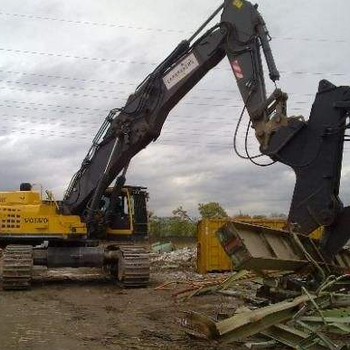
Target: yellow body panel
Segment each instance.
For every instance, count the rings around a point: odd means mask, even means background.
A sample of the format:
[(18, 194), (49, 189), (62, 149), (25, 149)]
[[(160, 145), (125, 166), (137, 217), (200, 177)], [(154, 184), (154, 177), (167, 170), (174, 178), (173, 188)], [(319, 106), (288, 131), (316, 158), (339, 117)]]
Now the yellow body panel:
[[(216, 231), (221, 227), (232, 220), (205, 219), (199, 222), (197, 228), (197, 272), (204, 274), (210, 272), (224, 272), (233, 270), (234, 268), (230, 259), (226, 254), (216, 236)], [(283, 229), (287, 221), (283, 219), (257, 219), (243, 218), (235, 220), (257, 225), (264, 226), (276, 229)], [(319, 228), (312, 233), (311, 237), (317, 239), (322, 238), (323, 228)]]
[[(112, 236), (123, 236), (132, 235), (133, 231), (132, 229), (114, 229), (108, 228), (106, 232), (107, 232), (107, 236), (111, 236), (112, 239)], [(132, 227), (132, 224), (131, 225)]]
[(323, 227), (321, 227), (317, 229), (313, 232), (312, 233), (310, 236), (312, 239), (321, 240), (321, 239), (323, 235)]
[(82, 223), (79, 216), (67, 215), (62, 215), (58, 213), (56, 202), (50, 201), (42, 201), (38, 192), (32, 191), (19, 191), (17, 192), (0, 192), (0, 235), (7, 236), (43, 236), (61, 236), (64, 238), (82, 236), (86, 236), (86, 225)]

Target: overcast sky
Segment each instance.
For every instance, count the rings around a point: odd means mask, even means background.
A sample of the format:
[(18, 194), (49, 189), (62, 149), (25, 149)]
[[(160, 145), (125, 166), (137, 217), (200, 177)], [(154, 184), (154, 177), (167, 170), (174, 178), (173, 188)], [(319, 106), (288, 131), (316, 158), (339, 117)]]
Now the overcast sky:
[[(221, 4), (221, 0), (127, 0), (0, 0), (0, 111), (1, 115), (0, 134), (0, 170), (1, 188), (8, 190), (18, 189), (20, 182), (40, 183), (45, 188), (53, 190), (57, 198), (61, 198), (73, 174), (79, 168), (94, 135), (110, 109), (123, 106), (128, 95), (181, 40), (187, 37)], [(232, 150), (232, 135), (243, 104), (228, 63), (225, 59), (218, 67), (208, 74), (170, 114), (159, 140), (135, 157), (129, 170), (127, 183), (148, 186), (150, 194), (150, 207), (158, 215), (170, 215), (172, 210), (181, 205), (193, 215), (197, 215), (197, 203), (213, 201), (220, 202), (230, 214), (283, 212), (287, 213), (294, 185), (294, 173), (284, 166), (276, 165), (269, 168), (260, 168), (238, 158)], [(277, 64), (283, 75), (279, 86), (290, 94), (289, 114), (309, 116), (311, 106), (320, 79), (325, 78), (336, 84), (345, 85), (350, 84), (350, 70), (349, 66), (350, 2), (346, 0), (329, 1), (325, 0), (264, 0), (259, 2), (261, 11), (274, 38), (272, 46)], [(343, 175), (342, 194), (345, 203), (349, 203), (350, 191), (349, 154), (346, 150)], [(250, 143), (253, 153), (257, 148), (252, 133)]]

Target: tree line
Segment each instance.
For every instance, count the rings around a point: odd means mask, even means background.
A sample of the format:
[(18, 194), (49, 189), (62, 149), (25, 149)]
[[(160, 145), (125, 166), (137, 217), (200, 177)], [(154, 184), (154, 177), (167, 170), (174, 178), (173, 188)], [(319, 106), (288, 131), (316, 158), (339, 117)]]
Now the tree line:
[[(191, 218), (186, 210), (181, 206), (172, 211), (172, 216), (168, 217), (159, 217), (152, 212), (149, 213), (150, 231), (151, 236), (156, 237), (194, 237), (196, 234), (198, 220), (207, 219), (228, 219), (230, 218), (225, 209), (217, 202), (211, 202), (207, 203), (199, 203), (198, 206), (199, 218)], [(261, 215), (256, 215), (252, 216), (240, 213), (232, 217), (232, 219), (262, 219), (267, 218), (267, 216)], [(285, 214), (273, 213), (268, 217), (273, 218), (286, 218)]]

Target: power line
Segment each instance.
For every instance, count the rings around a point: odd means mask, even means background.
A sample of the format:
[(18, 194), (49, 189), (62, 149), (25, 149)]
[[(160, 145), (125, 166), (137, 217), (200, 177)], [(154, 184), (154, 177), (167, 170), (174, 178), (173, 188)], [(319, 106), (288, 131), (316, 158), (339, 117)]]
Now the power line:
[[(0, 87), (0, 90), (6, 90), (26, 92), (31, 92), (48, 94), (68, 96), (88, 98), (102, 99), (111, 99), (125, 101), (127, 97), (116, 97), (102, 96), (98, 96), (86, 94), (85, 95), (73, 93), (63, 92), (59, 92), (39, 90), (26, 89), (6, 87)], [(180, 101), (179, 104), (197, 106), (213, 107), (236, 108), (242, 108), (242, 105), (228, 105), (224, 104), (206, 103), (202, 103), (184, 102)], [(300, 102), (298, 103), (294, 103), (297, 104), (307, 104), (307, 102)], [(292, 110), (303, 110), (300, 108), (295, 108)], [(239, 103), (241, 101), (235, 101)]]
[[(19, 109), (29, 111), (33, 110), (36, 111), (43, 111), (47, 112), (64, 114), (65, 113), (72, 113), (72, 111), (70, 110), (54, 110), (46, 108), (31, 107), (21, 106), (10, 105), (0, 104), (0, 107), (4, 108), (8, 108)], [(92, 116), (96, 116), (96, 113), (92, 113), (80, 112), (74, 111), (74, 116), (71, 117), (73, 117), (76, 115)], [(104, 111), (107, 113), (108, 111), (109, 110)], [(79, 108), (80, 107), (75, 107), (75, 108)], [(6, 100), (3, 101), (6, 102)], [(74, 110), (74, 107), (72, 107), (73, 108)]]
[[(72, 132), (69, 133), (49, 131), (44, 129), (29, 129), (22, 127), (14, 127), (8, 128), (4, 127), (0, 127), (0, 131), (7, 132), (11, 131), (17, 133), (27, 135), (33, 135), (37, 134), (43, 136), (53, 137), (66, 138), (73, 140), (81, 139), (85, 140), (89, 138), (84, 134)], [(197, 141), (177, 140), (166, 139), (156, 143), (161, 145), (161, 142), (172, 142), (185, 143), (191, 145), (198, 144), (196, 145), (201, 145), (201, 143)], [(217, 146), (225, 146), (225, 144), (215, 143), (209, 142), (202, 145)], [(0, 135), (0, 137), (5, 136), (10, 136), (8, 135)]]
[(127, 93), (127, 91), (107, 90), (103, 89), (89, 88), (78, 87), (74, 86), (56, 85), (51, 85), (43, 83), (35, 83), (22, 81), (6, 80), (0, 80), (1, 83), (12, 84), (35, 86), (48, 88), (55, 89), (66, 89), (71, 90), (88, 91), (92, 92), (94, 91), (98, 92), (113, 93)]
[(6, 99), (0, 101), (7, 103), (12, 103), (27, 104), (36, 106), (51, 107), (65, 109), (69, 109), (87, 111), (91, 111), (102, 112), (106, 113), (110, 111), (107, 109), (90, 108), (86, 107), (74, 106), (56, 105), (40, 103), (26, 101), (14, 100), (10, 100)]
[[(68, 119), (66, 118), (58, 118), (54, 116), (50, 117), (46, 117), (40, 116), (36, 117), (23, 115), (22, 116), (14, 115), (2, 115), (1, 118), (11, 118), (18, 119), (26, 121), (43, 121), (60, 123), (65, 122), (63, 123), (79, 124), (83, 124), (100, 125), (102, 122), (87, 120), (77, 120), (72, 117)], [(184, 120), (190, 124), (194, 121), (198, 120), (198, 123), (204, 124), (209, 120), (205, 120), (200, 116), (190, 116), (174, 115), (170, 115), (167, 121), (170, 122), (175, 122), (180, 120)], [(223, 121), (227, 121), (228, 118), (231, 123), (225, 123), (225, 125), (234, 125), (234, 122), (238, 120), (230, 116), (220, 116), (210, 121), (216, 123)], [(188, 130), (188, 127), (184, 128), (181, 128), (181, 130)]]
[[(44, 90), (34, 90), (30, 89), (14, 88), (9, 87), (5, 86), (6, 87), (0, 87), (0, 90), (8, 90), (15, 91), (30, 92), (41, 93), (45, 94), (60, 95), (74, 97), (92, 98), (97, 99), (109, 99), (126, 101), (126, 97), (119, 97), (101, 96), (85, 94), (80, 94), (69, 92), (59, 92)], [(235, 105), (215, 104), (199, 103), (185, 102), (181, 102), (181, 103), (186, 105), (203, 106), (222, 107), (231, 108), (242, 108), (242, 106), (240, 105)]]
[[(18, 122), (28, 124), (33, 124), (46, 125), (52, 128), (57, 126), (73, 128), (77, 128), (83, 131), (83, 134), (92, 138), (101, 123), (83, 120), (58, 119), (43, 117), (38, 118), (25, 116), (11, 115), (1, 115), (1, 121)], [(211, 133), (207, 133), (208, 129), (203, 129), (196, 127), (191, 127), (191, 124), (200, 124), (198, 123), (192, 123), (192, 119), (190, 119), (190, 123), (185, 127), (171, 127), (169, 131), (163, 131), (161, 135), (191, 136), (197, 136), (221, 138), (232, 138), (233, 129), (224, 130), (216, 129), (210, 129)], [(230, 118), (230, 123), (224, 122), (225, 127), (234, 127), (237, 123), (237, 118)], [(222, 121), (227, 119), (224, 117), (216, 117), (211, 123), (220, 124), (219, 127), (223, 125)], [(53, 133), (57, 132), (61, 134), (66, 133), (62, 128), (62, 131), (49, 129), (44, 129)], [(193, 117), (185, 116), (181, 119), (186, 120)], [(203, 120), (199, 121), (203, 126)], [(23, 129), (27, 129), (26, 127), (22, 127)], [(91, 130), (91, 132), (87, 132), (87, 130)], [(242, 135), (242, 139), (246, 137)], [(252, 140), (256, 141), (253, 137)]]
[[(25, 116), (9, 115), (2, 115), (1, 118), (3, 122), (4, 120), (11, 121), (19, 121), (28, 124), (39, 124), (41, 125), (46, 122), (50, 127), (63, 126), (66, 122), (68, 127), (77, 127), (85, 131), (84, 132), (83, 135), (89, 135), (93, 138), (93, 132), (87, 134), (86, 130), (95, 129), (100, 123), (96, 122), (71, 120), (63, 119), (56, 120), (52, 118), (51, 119), (43, 117), (38, 118), (34, 118)], [(214, 130), (213, 129), (211, 133), (207, 133), (202, 130), (198, 128), (171, 128), (171, 130), (163, 132), (162, 135), (192, 136), (219, 137), (221, 138), (232, 137), (232, 132), (234, 131), (228, 130), (221, 131), (219, 130)], [(55, 130), (45, 129), (44, 130), (51, 133), (58, 133), (63, 134), (66, 132), (64, 130), (60, 131), (56, 129)], [(21, 129), (27, 130), (27, 128), (23, 126)], [(53, 122), (55, 124), (48, 124)], [(36, 128), (35, 130), (40, 130)]]
[[(27, 124), (39, 124), (43, 126), (43, 122), (47, 122), (48, 127), (67, 126), (63, 124), (66, 123), (69, 128), (76, 127), (84, 131), (74, 132), (70, 132), (70, 134), (75, 134), (84, 135), (92, 137), (94, 135), (93, 131), (87, 133), (87, 130), (94, 129), (101, 123), (96, 122), (71, 120), (64, 119), (56, 120), (43, 117), (37, 118), (28, 118), (27, 116), (9, 115), (2, 115), (1, 118), (3, 121), (6, 120), (11, 122), (16, 121)], [(175, 127), (168, 131), (164, 131), (162, 135), (191, 136), (200, 136), (220, 138), (232, 138), (233, 130), (212, 130), (208, 133), (199, 128), (189, 128)], [(18, 129), (23, 131), (34, 130), (37, 132), (46, 132), (52, 134), (58, 134), (62, 135), (68, 133), (64, 130), (53, 129), (29, 129), (25, 126), (17, 127), (19, 126), (10, 126), (10, 128)], [(232, 122), (236, 122), (238, 121), (233, 119)], [(235, 123), (231, 124), (235, 126)], [(55, 122), (52, 124), (50, 123)]]
[[(26, 54), (43, 56), (52, 57), (66, 58), (70, 59), (87, 60), (97, 62), (105, 62), (127, 64), (134, 64), (150, 66), (156, 66), (159, 64), (150, 62), (143, 61), (125, 60), (121, 60), (105, 58), (81, 56), (76, 56), (58, 53), (51, 53), (35, 51), (14, 49), (0, 47), (0, 51), (6, 52), (10, 52), (22, 54)], [(318, 72), (296, 71), (281, 71), (281, 73), (291, 75), (304, 75), (327, 76), (350, 76), (346, 73), (328, 72)], [(212, 68), (215, 70), (227, 71), (231, 71), (231, 68), (220, 68)]]
[[(41, 87), (52, 89), (57, 89), (55, 88), (64, 89), (71, 89), (77, 90), (77, 87), (70, 87), (59, 85), (53, 85), (37, 83), (33, 83), (17, 81), (6, 80), (6, 81), (0, 79), (0, 83), (13, 84), (30, 86)], [(206, 96), (188, 96), (187, 99), (201, 100), (200, 99), (216, 101), (223, 101), (240, 102), (243, 100), (237, 100), (230, 97)], [(108, 91), (100, 89), (92, 89), (94, 88), (87, 89), (83, 88), (79, 88), (79, 91), (92, 91), (112, 93), (118, 94), (120, 97), (113, 99), (126, 99), (129, 95), (129, 91), (119, 90), (112, 90)], [(83, 95), (75, 93), (70, 93), (54, 92), (50, 90), (45, 90), (44, 94), (45, 93), (60, 94), (67, 94), (72, 95), (76, 97), (83, 97), (102, 98), (107, 99), (113, 97), (85, 94)], [(293, 101), (294, 104), (309, 104), (309, 101)], [(0, 87), (0, 89), (6, 89), (10, 87), (6, 86), (4, 87)], [(127, 94), (121, 97), (120, 94)], [(38, 92), (42, 93), (44, 91), (40, 90)]]
[[(79, 138), (84, 139), (90, 139), (84, 134), (72, 132), (67, 133), (67, 132), (50, 131), (45, 129), (30, 129), (23, 127), (1, 127), (0, 130), (4, 132), (17, 132), (30, 135), (37, 134), (42, 136), (63, 137), (73, 139)], [(10, 135), (6, 135), (4, 136), (8, 136)]]
[[(184, 136), (189, 137), (196, 136), (205, 137), (206, 141), (205, 143), (210, 145), (211, 142), (208, 142), (207, 139), (213, 138), (222, 140), (227, 139), (231, 140), (232, 138), (233, 130), (215, 130), (210, 133), (206, 133), (199, 129), (183, 128), (172, 128), (171, 131), (166, 132), (166, 131), (162, 133), (162, 136)], [(36, 128), (28, 129), (28, 127), (18, 127), (14, 126), (8, 127), (21, 132), (27, 132), (31, 134), (38, 134), (44, 136), (48, 134), (53, 137), (70, 137), (70, 135), (76, 137), (78, 136), (84, 139), (92, 138), (94, 134), (86, 131), (89, 129), (87, 125), (80, 125), (77, 123), (73, 126), (71, 122), (68, 126), (71, 128), (76, 126), (83, 130), (83, 132), (71, 132), (67, 133), (65, 130), (60, 131), (56, 129), (55, 130), (47, 129), (40, 129)], [(3, 116), (1, 120), (6, 120), (13, 121), (14, 119), (18, 119), (22, 122), (25, 117), (13, 116)], [(25, 120), (26, 123), (36, 124), (43, 124), (38, 120), (33, 121)], [(241, 140), (245, 139), (245, 135), (242, 135)], [(51, 128), (57, 125), (49, 125)], [(186, 132), (178, 132), (178, 131), (186, 130)], [(181, 141), (183, 140), (176, 139), (176, 141)], [(250, 147), (253, 145), (249, 142)], [(231, 145), (231, 141), (227, 143)], [(6, 129), (6, 126), (1, 127)], [(191, 141), (187, 139), (186, 139), (185, 141)], [(60, 125), (63, 126), (62, 122)], [(254, 138), (255, 143), (257, 142)]]
[[(73, 20), (65, 18), (49, 17), (30, 14), (24, 14), (5, 12), (0, 12), (0, 15), (5, 16), (19, 18), (32, 19), (57, 22), (77, 25), (90, 26), (109, 28), (113, 28), (130, 29), (141, 31), (147, 31), (163, 33), (171, 33), (192, 34), (192, 31), (189, 31), (177, 29), (169, 29), (150, 27), (137, 26), (133, 25), (110, 23), (105, 22), (85, 21)], [(298, 38), (292, 37), (273, 37), (274, 40), (301, 41), (313, 42), (328, 43), (346, 43), (349, 41), (342, 39), (338, 39), (312, 38), (302, 37)]]
[(56, 91), (46, 90), (37, 90), (21, 88), (16, 88), (5, 86), (4, 87), (0, 87), (0, 90), (5, 90), (31, 92), (47, 94), (58, 95), (87, 98), (102, 99), (104, 99), (125, 100), (125, 98), (98, 95), (84, 94), (80, 94), (73, 92)]
[[(114, 93), (119, 94), (123, 93), (127, 95), (119, 97), (120, 98), (127, 99), (131, 91), (117, 90), (108, 90), (89, 88), (73, 87), (62, 85), (53, 85), (38, 83), (31, 83), (19, 81), (7, 80), (0, 80), (0, 83), (13, 84), (30, 86), (41, 87), (56, 89), (56, 88), (61, 89), (75, 90), (84, 91), (92, 91)], [(206, 96), (189, 96), (186, 98), (195, 100), (200, 99), (220, 101), (228, 101), (241, 102), (241, 99), (235, 100), (232, 96), (228, 97)], [(85, 97), (102, 98), (106, 99), (111, 97), (107, 96), (96, 96), (88, 94), (80, 95), (76, 94), (75, 96), (79, 97), (80, 96)], [(308, 104), (310, 101), (293, 101), (294, 104)], [(288, 95), (303, 96), (314, 96), (314, 94), (294, 94), (292, 93)], [(205, 89), (208, 91), (220, 91), (225, 92), (225, 90), (213, 90)], [(239, 93), (239, 91), (237, 90), (226, 91), (229, 92)], [(55, 93), (48, 90), (44, 93)], [(8, 86), (0, 88), (3, 89), (8, 88)], [(31, 91), (37, 91), (36, 89)], [(203, 89), (197, 89), (200, 90), (205, 90)], [(37, 92), (42, 92), (41, 90)], [(71, 93), (68, 94), (71, 95)]]
[(8, 16), (20, 18), (33, 19), (37, 19), (41, 20), (58, 22), (72, 24), (93, 26), (97, 27), (116, 28), (133, 29), (147, 31), (153, 31), (171, 33), (182, 33), (191, 34), (191, 32), (183, 30), (175, 29), (147, 28), (148, 27), (135, 26), (118, 24), (87, 21), (83, 21), (71, 20), (63, 18), (56, 18), (39, 16), (35, 15), (21, 14), (16, 13), (0, 12), (0, 15), (4, 16)]
[(80, 56), (76, 56), (59, 53), (51, 53), (35, 51), (4, 48), (0, 47), (0, 51), (6, 52), (10, 52), (22, 54), (26, 54), (43, 56), (54, 57), (66, 58), (71, 59), (86, 60), (98, 62), (123, 63), (130, 64), (148, 65), (152, 65), (156, 66), (157, 64), (155, 63), (138, 61), (134, 61), (111, 59), (95, 57)]
[(79, 120), (63, 119), (59, 119), (44, 117), (40, 117), (38, 118), (25, 116), (9, 115), (1, 115), (1, 120), (16, 121), (20, 121), (24, 123), (39, 124), (47, 123), (51, 126), (64, 125), (65, 123), (69, 123), (69, 126), (72, 127), (79, 126), (83, 128), (87, 128), (90, 126), (95, 128), (99, 125), (101, 124), (101, 123), (93, 121), (82, 120), (78, 121)]
[[(85, 83), (110, 84), (114, 86), (117, 85), (124, 85), (133, 87), (137, 88), (137, 84), (131, 83), (111, 81), (92, 79), (79, 78), (68, 76), (52, 75), (46, 74), (32, 73), (16, 71), (8, 70), (1, 70), (0, 68), (0, 73), (16, 74), (21, 75), (28, 76), (32, 76), (42, 78), (56, 79), (76, 81)], [(234, 93), (238, 93), (238, 89), (218, 89), (200, 88), (196, 88), (197, 91), (221, 92)], [(315, 96), (315, 94), (307, 93), (305, 94), (289, 92), (288, 95), (303, 96)], [(60, 88), (75, 89), (75, 87), (60, 86)], [(102, 91), (104, 90), (99, 90)]]
[(33, 76), (43, 78), (58, 79), (75, 81), (89, 83), (107, 84), (120, 85), (124, 85), (137, 86), (137, 84), (131, 83), (126, 83), (120, 82), (116, 83), (115, 81), (110, 81), (94, 79), (76, 78), (69, 76), (51, 75), (36, 73), (31, 73), (18, 71), (8, 70), (4, 70), (0, 69), (1, 74), (2, 73), (17, 74), (27, 76)]
[[(74, 87), (62, 85), (51, 85), (43, 83), (35, 83), (19, 81), (9, 80), (0, 80), (0, 83), (8, 84), (12, 84), (23, 85), (28, 86), (43, 87), (47, 89), (63, 89), (83, 91), (88, 91), (93, 92), (91, 91), (110, 93), (114, 93), (119, 94), (123, 93), (128, 95), (123, 96), (123, 98), (127, 98), (127, 97), (130, 93), (130, 91), (120, 90), (109, 90), (90, 88)], [(208, 96), (204, 97), (194, 96), (192, 96), (187, 98), (198, 99), (203, 98), (211, 100), (225, 100), (232, 101), (232, 97), (216, 97)], [(88, 95), (84, 95), (84, 97), (87, 96), (95, 97), (96, 96)], [(101, 97), (107, 98), (109, 98), (105, 96)], [(123, 85), (122, 83), (119, 85)]]
[(278, 37), (272, 36), (273, 41), (274, 40), (293, 41), (301, 41), (310, 42), (329, 43), (348, 43), (348, 40), (343, 39), (339, 39), (333, 38), (334, 39), (318, 38), (300, 37), (301, 38), (291, 37), (283, 37), (285, 36)]
[[(0, 127), (0, 132), (12, 132), (25, 135), (36, 135), (49, 137), (53, 137), (64, 138), (76, 141), (79, 140), (87, 140), (88, 138), (85, 134), (77, 133), (65, 133), (49, 132), (43, 129), (41, 130), (36, 129), (16, 128), (8, 128)], [(227, 144), (222, 143), (206, 142), (195, 141), (171, 139), (162, 139), (154, 144), (162, 146), (165, 145), (180, 147), (196, 146), (202, 148), (208, 148), (226, 150), (230, 150), (232, 147), (231, 143)], [(348, 153), (349, 149), (345, 148), (343, 153)], [(8, 135), (0, 135), (0, 137), (10, 136)]]
[(281, 75), (282, 74), (291, 75), (303, 75), (322, 76), (326, 76), (324, 75), (331, 76), (346, 76), (350, 75), (346, 73), (330, 72), (318, 72), (300, 71), (288, 71), (280, 70)]
[[(43, 111), (47, 112), (64, 114), (65, 113), (74, 113), (69, 119), (53, 116), (54, 117), (41, 117), (38, 119), (44, 119), (49, 120), (71, 122), (76, 115), (88, 116), (92, 116), (96, 117), (98, 113), (86, 113), (85, 110), (100, 112), (108, 113), (108, 110), (97, 109), (93, 108), (79, 107), (70, 106), (54, 105), (39, 103), (35, 103), (26, 101), (6, 100), (2, 100), (10, 105), (0, 104), (0, 107), (18, 109), (28, 111), (32, 110), (37, 111)], [(188, 115), (174, 114), (170, 114), (166, 122), (170, 124), (178, 121), (183, 120), (192, 124), (200, 124), (204, 125), (209, 124), (216, 124), (222, 121), (226, 121), (225, 125), (235, 125), (234, 121), (237, 120), (231, 115), (225, 116), (221, 115), (211, 119), (206, 119), (201, 115)], [(39, 108), (35, 106), (62, 108), (63, 109), (57, 109)], [(19, 118), (27, 119), (31, 119), (36, 117), (30, 116), (22, 116)], [(299, 108), (294, 109), (290, 107), (290, 111), (294, 111), (296, 112), (300, 110)], [(22, 106), (22, 104), (29, 104), (30, 107)], [(17, 103), (21, 104), (20, 106), (13, 105)], [(84, 121), (84, 123), (89, 123), (89, 121)], [(99, 124), (97, 121), (93, 123)], [(187, 128), (182, 129), (186, 130)]]

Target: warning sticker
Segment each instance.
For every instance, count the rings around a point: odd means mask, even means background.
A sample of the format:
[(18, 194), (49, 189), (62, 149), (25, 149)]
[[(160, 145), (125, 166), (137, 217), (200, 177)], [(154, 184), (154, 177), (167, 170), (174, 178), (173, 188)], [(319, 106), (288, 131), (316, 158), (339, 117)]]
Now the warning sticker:
[(163, 81), (167, 88), (169, 90), (183, 79), (186, 77), (194, 70), (199, 66), (199, 63), (197, 59), (193, 53), (186, 57), (165, 76), (163, 77)]
[(242, 79), (243, 78), (244, 78), (243, 72), (239, 63), (238, 60), (235, 60), (231, 62), (231, 65), (235, 75), (238, 80)]
[(239, 9), (241, 9), (241, 8), (243, 5), (243, 1), (241, 0), (234, 0), (232, 4)]

